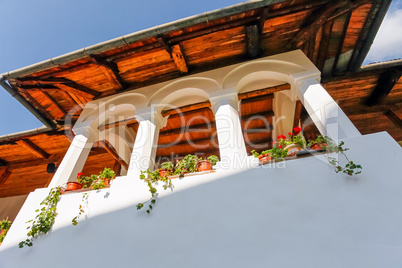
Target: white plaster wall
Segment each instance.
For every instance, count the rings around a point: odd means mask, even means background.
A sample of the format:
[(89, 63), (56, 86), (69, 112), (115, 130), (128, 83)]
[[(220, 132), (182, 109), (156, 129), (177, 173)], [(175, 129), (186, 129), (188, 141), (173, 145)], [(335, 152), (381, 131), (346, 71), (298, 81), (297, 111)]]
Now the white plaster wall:
[(401, 167), (402, 149), (386, 132), (345, 140), (350, 149), (347, 153), (350, 158), (363, 165), (363, 173), (355, 177), (335, 173), (321, 157), (312, 157), (283, 162), (279, 165), (259, 167), (240, 171), (226, 172), (190, 177), (174, 181), (175, 188), (173, 192), (160, 190), (161, 194), (150, 216), (144, 210), (137, 211), (135, 205), (147, 199), (149, 194), (144, 183), (132, 178), (124, 177), (116, 179), (110, 189), (91, 192), (89, 199), (88, 219), (83, 218), (75, 228), (70, 221), (77, 213), (82, 194), (63, 195), (58, 207), (59, 213), (53, 230), (48, 234), (35, 240), (32, 248), (19, 249), (17, 243), (25, 237), (26, 230), (24, 222), (32, 218), (39, 202), (47, 195), (47, 189), (39, 189), (30, 195), (0, 249), (0, 268), (44, 267), (231, 267), (402, 267), (402, 184)]

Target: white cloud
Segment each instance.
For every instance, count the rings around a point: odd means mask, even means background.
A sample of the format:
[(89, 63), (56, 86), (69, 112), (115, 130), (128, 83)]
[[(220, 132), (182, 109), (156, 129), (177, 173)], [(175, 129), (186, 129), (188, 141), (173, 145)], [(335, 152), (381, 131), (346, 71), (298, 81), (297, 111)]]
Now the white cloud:
[(400, 58), (402, 58), (402, 9), (398, 9), (394, 10), (389, 10), (380, 28), (372, 46), (366, 58), (365, 63), (370, 63), (370, 62), (390, 60)]

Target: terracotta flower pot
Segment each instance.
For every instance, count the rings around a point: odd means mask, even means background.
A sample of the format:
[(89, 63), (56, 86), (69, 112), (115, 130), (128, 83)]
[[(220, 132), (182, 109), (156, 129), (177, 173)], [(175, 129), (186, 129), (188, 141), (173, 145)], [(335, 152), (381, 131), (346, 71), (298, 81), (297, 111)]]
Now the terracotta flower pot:
[(106, 179), (105, 177), (104, 182), (105, 186), (111, 185), (110, 184), (111, 179)]
[(284, 149), (287, 149), (288, 150), (287, 154), (288, 156), (292, 156), (296, 155), (299, 151), (303, 150), (302, 146), (301, 146), (298, 144), (291, 144), (287, 145)]
[(202, 160), (198, 161), (197, 165), (197, 169), (199, 172), (211, 170), (212, 168), (212, 163), (210, 161), (206, 160)]
[(325, 143), (320, 143), (318, 144), (313, 144), (310, 148), (313, 150), (323, 150), (323, 147), (327, 147), (327, 144)]
[(258, 157), (259, 161), (261, 162), (265, 162), (273, 159), (272, 158), (270, 155), (271, 154), (264, 154), (259, 156)]
[(74, 181), (71, 181), (67, 182), (66, 192), (67, 191), (77, 190), (82, 188), (82, 184), (78, 182)]
[(161, 178), (164, 178), (169, 176), (169, 170), (167, 169), (161, 169), (160, 171), (159, 169), (159, 174)]

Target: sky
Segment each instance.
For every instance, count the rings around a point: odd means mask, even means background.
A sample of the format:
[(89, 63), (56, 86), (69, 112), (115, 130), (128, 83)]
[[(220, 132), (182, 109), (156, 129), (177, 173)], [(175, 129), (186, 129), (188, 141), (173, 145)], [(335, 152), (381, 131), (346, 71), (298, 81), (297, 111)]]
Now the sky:
[[(200, 1), (178, 0), (156, 0), (150, 1), (116, 0), (52, 0), (0, 0), (0, 23), (1, 27), (0, 48), (0, 73), (14, 70), (76, 50), (134, 32), (190, 16), (221, 8), (243, 2), (234, 0), (206, 0)], [(394, 0), (388, 12), (364, 64), (380, 61), (402, 58), (402, 0)], [(38, 120), (25, 108), (2, 88), (0, 86), (0, 136), (41, 127), (42, 123)]]

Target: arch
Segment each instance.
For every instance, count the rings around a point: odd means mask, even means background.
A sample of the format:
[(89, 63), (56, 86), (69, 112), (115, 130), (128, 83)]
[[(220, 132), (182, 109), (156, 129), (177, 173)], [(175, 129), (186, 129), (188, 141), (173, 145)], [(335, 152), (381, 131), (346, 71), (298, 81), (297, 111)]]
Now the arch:
[(173, 82), (163, 87), (153, 94), (148, 101), (148, 105), (157, 104), (162, 106), (175, 105), (175, 102), (179, 101), (180, 98), (185, 98), (191, 96), (192, 99), (197, 99), (209, 100), (210, 94), (217, 91), (222, 89), (218, 82), (213, 79), (201, 77), (192, 77), (188, 78), (184, 78)]
[(79, 125), (89, 125), (96, 129), (100, 125), (106, 123), (110, 123), (110, 118), (113, 117), (115, 118), (120, 116), (126, 119), (129, 117), (134, 115), (136, 110), (139, 106), (143, 106), (146, 101), (146, 97), (142, 94), (138, 93), (128, 93), (120, 96), (116, 96), (109, 99), (104, 102), (98, 102), (88, 103), (84, 110), (84, 113), (80, 116), (79, 120), (75, 126), (79, 127)]
[(301, 66), (291, 62), (282, 61), (278, 60), (260, 60), (262, 61), (251, 62), (243, 64), (233, 70), (227, 74), (223, 80), (223, 88), (225, 89), (232, 88), (230, 89), (236, 89), (238, 93), (242, 89), (238, 86), (240, 82), (243, 88), (245, 84), (250, 83), (254, 81), (259, 78), (267, 80), (265, 79), (279, 80), (284, 82), (291, 83), (292, 81), (290, 75), (292, 74), (301, 72), (307, 70)]

